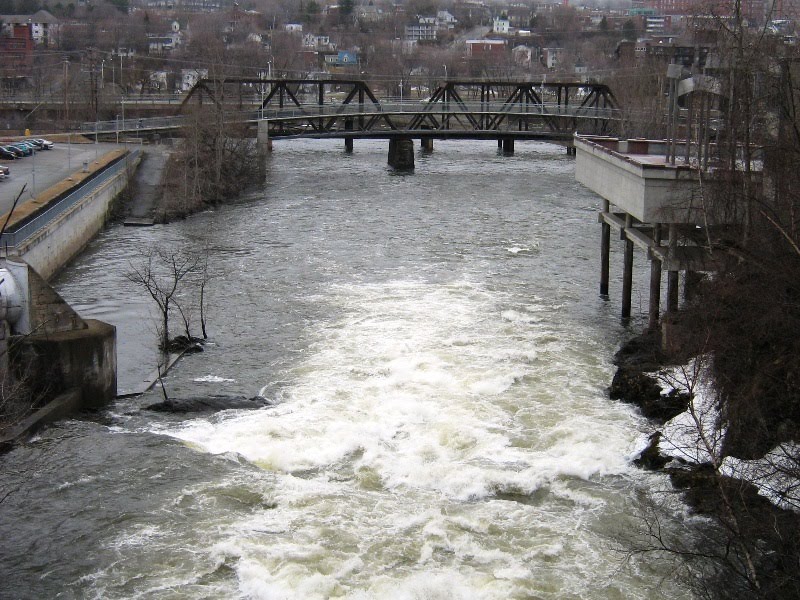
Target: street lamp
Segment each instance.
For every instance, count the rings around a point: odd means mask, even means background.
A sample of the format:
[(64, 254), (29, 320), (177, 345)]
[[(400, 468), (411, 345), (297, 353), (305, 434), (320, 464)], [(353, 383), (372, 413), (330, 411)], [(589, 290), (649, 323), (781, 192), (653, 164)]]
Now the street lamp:
[(36, 191), (35, 168), (35, 161), (36, 149), (32, 149), (32, 155), (31, 153), (32, 163), (32, 197), (35, 198), (36, 196)]

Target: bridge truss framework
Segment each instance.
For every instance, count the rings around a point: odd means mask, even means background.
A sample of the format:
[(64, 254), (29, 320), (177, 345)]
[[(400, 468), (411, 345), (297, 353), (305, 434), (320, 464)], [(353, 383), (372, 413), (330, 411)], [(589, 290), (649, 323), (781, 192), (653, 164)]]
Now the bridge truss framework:
[[(240, 110), (253, 105), (252, 97), (258, 95), (259, 116), (270, 120), (270, 136), (341, 137), (420, 135), (446, 137), (447, 132), (463, 137), (471, 135), (477, 137), (508, 136), (568, 139), (576, 132), (603, 135), (612, 133), (618, 110), (612, 91), (604, 84), (569, 81), (527, 81), (523, 82), (456, 80), (445, 81), (424, 101), (379, 100), (364, 80), (323, 79), (319, 80), (288, 79), (227, 78), (199, 80), (187, 96), (179, 109), (184, 112), (194, 103), (201, 107), (207, 100), (219, 107), (234, 107)], [(330, 100), (330, 92), (336, 90), (343, 99), (339, 102)]]

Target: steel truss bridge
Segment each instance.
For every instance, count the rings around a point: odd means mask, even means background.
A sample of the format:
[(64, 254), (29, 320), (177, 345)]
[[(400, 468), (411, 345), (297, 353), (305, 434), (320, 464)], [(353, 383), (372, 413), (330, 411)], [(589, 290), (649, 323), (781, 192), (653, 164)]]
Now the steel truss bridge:
[[(364, 80), (326, 79), (322, 80), (230, 78), (200, 80), (186, 97), (180, 110), (185, 113), (191, 105), (200, 106), (210, 103), (218, 107), (235, 107), (242, 109), (256, 101), (257, 108), (255, 118), (269, 120), (270, 135), (274, 137), (449, 137), (494, 138), (505, 135), (520, 138), (570, 139), (574, 133), (610, 134), (619, 116), (613, 93), (606, 85), (573, 81), (513, 81), (445, 80), (426, 100), (379, 99)], [(340, 100), (331, 99), (334, 91)]]
[(107, 138), (108, 134), (146, 136), (158, 133), (168, 134), (190, 124), (193, 110), (205, 107), (222, 109), (224, 121), (230, 125), (260, 123), (268, 128), (270, 137), (336, 138), (353, 139), (361, 138), (500, 139), (543, 139), (570, 142), (574, 133), (601, 135), (613, 135), (620, 114), (611, 90), (603, 84), (568, 81), (512, 81), (450, 80), (443, 83), (427, 99), (378, 98), (364, 80), (326, 79), (322, 80), (288, 79), (227, 78), (199, 80), (176, 110), (174, 106), (164, 108), (174, 116), (140, 118), (84, 123), (81, 128), (84, 133), (101, 135)]

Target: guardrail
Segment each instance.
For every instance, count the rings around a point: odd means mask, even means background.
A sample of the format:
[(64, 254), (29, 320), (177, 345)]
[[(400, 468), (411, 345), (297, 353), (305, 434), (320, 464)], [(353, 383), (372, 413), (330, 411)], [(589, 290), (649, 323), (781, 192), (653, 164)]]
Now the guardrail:
[(15, 248), (70, 209), (86, 197), (96, 191), (105, 183), (116, 176), (127, 167), (128, 162), (138, 156), (139, 149), (135, 148), (127, 154), (120, 157), (113, 163), (95, 174), (90, 178), (71, 190), (68, 194), (55, 202), (45, 210), (19, 226), (13, 226), (0, 236), (0, 245), (8, 255), (9, 248)]
[[(392, 101), (376, 105), (372, 102), (339, 104), (306, 104), (291, 107), (241, 110), (230, 110), (224, 117), (229, 122), (257, 121), (263, 119), (278, 121), (290, 121), (357, 116), (370, 117), (384, 115), (390, 116), (403, 115), (413, 116), (426, 114), (460, 116), (471, 115), (475, 116), (490, 115), (593, 119), (620, 119), (623, 112), (617, 109), (587, 106), (566, 106), (555, 103), (534, 104), (491, 102), (456, 102)], [(80, 131), (85, 134), (129, 133), (134, 132), (174, 129), (187, 125), (190, 119), (184, 116), (128, 119), (108, 121), (86, 122), (81, 125)]]

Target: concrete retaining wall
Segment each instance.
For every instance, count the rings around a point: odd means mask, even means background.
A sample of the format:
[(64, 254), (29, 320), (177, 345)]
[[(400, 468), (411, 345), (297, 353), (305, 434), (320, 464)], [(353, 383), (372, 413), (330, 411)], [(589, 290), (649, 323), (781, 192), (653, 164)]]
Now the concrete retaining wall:
[(24, 356), (33, 377), (41, 378), (47, 383), (48, 395), (60, 394), (70, 390), (76, 390), (79, 396), (78, 409), (89, 409), (102, 407), (115, 398), (117, 393), (116, 328), (101, 321), (86, 319), (86, 328), (76, 330), (45, 334), (36, 334), (18, 338), (13, 344), (12, 361), (20, 361), (19, 356)]
[(114, 200), (126, 187), (131, 172), (138, 163), (138, 158), (130, 161), (129, 168), (121, 170), (118, 174), (90, 192), (81, 200), (60, 216), (49, 223), (19, 245), (16, 249), (18, 255), (46, 279), (50, 279), (75, 257), (105, 225)]

